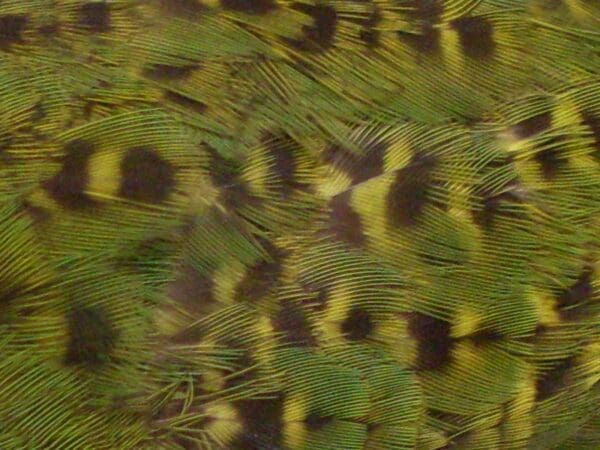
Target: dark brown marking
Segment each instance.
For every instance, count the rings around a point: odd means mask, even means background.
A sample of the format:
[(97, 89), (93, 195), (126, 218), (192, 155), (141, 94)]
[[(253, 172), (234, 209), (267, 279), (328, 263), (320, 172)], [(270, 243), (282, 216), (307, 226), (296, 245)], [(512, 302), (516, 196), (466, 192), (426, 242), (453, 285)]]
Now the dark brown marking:
[(235, 371), (227, 377), (225, 384), (225, 389), (229, 389), (243, 386), (256, 380), (257, 375), (257, 371), (256, 367), (257, 363), (248, 350), (242, 350), (239, 356), (238, 355), (232, 363), (235, 365)]
[(220, 0), (221, 5), (224, 9), (249, 14), (262, 15), (274, 10), (277, 6), (276, 2), (273, 0)]
[(154, 64), (144, 70), (144, 75), (152, 80), (164, 82), (171, 81), (176, 81), (184, 79), (190, 76), (193, 71), (200, 69), (199, 64), (194, 64), (181, 66), (177, 66), (162, 64)]
[(450, 362), (452, 357), (451, 353), (454, 342), (450, 335), (451, 328), (448, 322), (420, 313), (410, 313), (408, 322), (410, 334), (417, 340), (418, 344), (417, 368), (420, 370), (434, 370), (444, 366)]
[(488, 59), (494, 55), (496, 45), (493, 36), (494, 32), (492, 23), (487, 19), (483, 17), (462, 17), (452, 21), (450, 26), (458, 32), (462, 49), (468, 57), (475, 59)]
[(373, 10), (367, 19), (362, 21), (363, 29), (360, 30), (359, 35), (360, 39), (370, 48), (377, 46), (379, 44), (381, 33), (380, 31), (376, 29), (379, 24), (383, 18), (381, 13), (377, 5), (375, 5)]
[(407, 6), (410, 8), (406, 13), (409, 18), (432, 23), (438, 22), (443, 12), (443, 2), (440, 0), (411, 0)]
[(550, 112), (545, 112), (521, 121), (514, 125), (512, 129), (518, 139), (527, 139), (532, 137), (549, 129), (552, 124), (552, 117)]
[(66, 364), (73, 365), (80, 365), (97, 366), (107, 362), (114, 347), (116, 342), (116, 332), (106, 312), (103, 308), (98, 306), (94, 307), (76, 307), (67, 314), (68, 330), (68, 344), (65, 359)]
[(559, 362), (550, 370), (540, 375), (536, 381), (536, 401), (542, 401), (552, 396), (557, 393), (566, 385), (569, 371), (573, 368), (575, 361), (575, 357), (569, 357)]
[(282, 254), (274, 245), (263, 239), (263, 246), (270, 256), (270, 260), (262, 259), (247, 269), (244, 277), (236, 287), (234, 296), (237, 302), (242, 301), (256, 302), (268, 294), (276, 284), (282, 271)]
[(43, 182), (42, 186), (57, 203), (66, 208), (76, 210), (86, 209), (97, 205), (97, 202), (85, 193), (88, 181), (88, 165), (89, 159), (95, 150), (93, 144), (88, 141), (82, 139), (78, 139), (67, 143), (64, 148), (65, 153), (62, 162), (61, 170), (52, 178)]
[(278, 450), (282, 449), (283, 410), (283, 397), (280, 396), (273, 399), (259, 400), (249, 400), (237, 402), (237, 408), (242, 420), (244, 426), (242, 431), (235, 441), (229, 444), (227, 448), (231, 450)]
[(259, 200), (250, 194), (249, 189), (245, 181), (241, 180), (240, 177), (242, 170), (242, 166), (240, 162), (233, 159), (227, 159), (223, 157), (214, 150), (209, 148), (208, 152), (210, 157), (209, 171), (212, 182), (220, 189), (219, 199), (225, 207), (231, 210), (236, 210), (248, 204), (258, 205)]
[(166, 200), (175, 186), (175, 170), (173, 166), (159, 155), (157, 151), (153, 149), (144, 147), (135, 147), (128, 150), (121, 163), (121, 175), (122, 179), (119, 191), (119, 195), (130, 200), (149, 203), (160, 203)]
[(307, 346), (312, 347), (316, 346), (316, 341), (311, 331), (309, 323), (305, 313), (300, 305), (292, 301), (287, 300), (282, 301), (280, 309), (275, 317), (273, 321), (273, 325), (276, 331), (283, 333), (282, 342), (285, 344), (289, 344), (297, 346)]
[(369, 312), (359, 307), (353, 307), (349, 312), (346, 318), (340, 328), (348, 340), (355, 341), (360, 341), (368, 338), (374, 329), (375, 325)]
[(559, 139), (553, 138), (542, 144), (534, 156), (534, 158), (540, 166), (544, 179), (549, 181), (555, 178), (562, 167), (564, 167), (566, 160), (560, 157), (560, 150), (557, 146), (559, 143)]
[(559, 293), (557, 297), (557, 306), (562, 315), (566, 318), (570, 318), (574, 313), (575, 307), (580, 306), (591, 300), (594, 294), (594, 289), (592, 282), (593, 270), (587, 266), (582, 272), (578, 278), (570, 287)]
[(159, 5), (162, 11), (166, 13), (181, 17), (188, 17), (189, 14), (198, 14), (203, 12), (206, 8), (200, 0), (160, 0)]
[(595, 116), (588, 112), (583, 112), (583, 124), (587, 126), (591, 132), (594, 142), (594, 146), (596, 150), (594, 154), (596, 157), (600, 158), (600, 116)]
[(400, 39), (418, 53), (425, 55), (433, 55), (439, 52), (441, 35), (440, 30), (426, 23), (422, 25), (419, 33), (413, 33), (402, 31), (398, 31), (397, 34)]
[(428, 190), (432, 182), (432, 172), (435, 166), (435, 161), (430, 157), (418, 154), (416, 154), (413, 158), (409, 165), (402, 169), (397, 171), (396, 178), (389, 191), (387, 198), (388, 219), (393, 226), (398, 227), (410, 227), (416, 225), (423, 212), (425, 207), (429, 200)]
[(203, 114), (208, 106), (205, 103), (192, 99), (186, 96), (172, 91), (165, 92), (165, 99), (166, 99), (188, 110), (197, 114)]
[(210, 273), (205, 273), (189, 265), (179, 269), (176, 279), (170, 283), (167, 289), (168, 296), (186, 309), (190, 313), (196, 316), (204, 312), (207, 305), (212, 304), (216, 301), (214, 297), (214, 282)]
[(49, 39), (54, 37), (58, 35), (59, 34), (61, 30), (60, 23), (56, 22), (52, 22), (43, 25), (38, 28), (38, 33), (45, 38)]
[(110, 30), (111, 26), (111, 16), (110, 5), (105, 2), (89, 2), (80, 6), (79, 11), (79, 24), (93, 32), (106, 32)]
[(333, 6), (325, 5), (312, 5), (300, 3), (293, 3), (292, 8), (298, 11), (305, 13), (313, 18), (313, 25), (306, 25), (302, 27), (303, 35), (303, 39), (299, 40), (290, 39), (290, 44), (302, 51), (317, 52), (325, 50), (332, 46), (335, 34), (337, 21), (337, 13)]
[(383, 142), (374, 142), (362, 149), (364, 153), (360, 155), (337, 145), (333, 145), (326, 150), (324, 154), (324, 161), (343, 171), (351, 177), (353, 186), (382, 174), (384, 169), (384, 158), (387, 144)]
[(11, 45), (17, 43), (22, 43), (23, 41), (22, 35), (25, 30), (28, 21), (28, 17), (23, 14), (9, 14), (0, 16), (0, 49), (6, 49)]
[(328, 232), (336, 239), (355, 247), (360, 247), (366, 244), (366, 238), (362, 230), (362, 225), (360, 215), (354, 211), (350, 205), (351, 191), (347, 191), (332, 198), (329, 204), (330, 209), (329, 224)]
[(481, 209), (474, 211), (474, 222), (486, 230), (490, 231), (499, 217), (506, 217), (508, 216), (517, 217), (516, 212), (510, 210), (510, 206), (517, 206), (521, 201), (518, 195), (510, 189), (497, 194), (490, 193), (487, 189), (482, 189), (479, 195), (478, 201)]
[(316, 431), (320, 430), (327, 425), (333, 421), (333, 417), (329, 416), (323, 416), (314, 412), (310, 412), (304, 421), (308, 430), (312, 431)]
[(267, 148), (273, 159), (273, 164), (271, 168), (272, 173), (280, 180), (280, 194), (283, 199), (287, 198), (296, 190), (304, 187), (295, 180), (296, 166), (296, 160), (294, 156), (295, 151), (299, 147), (292, 138), (286, 135), (275, 137), (267, 137)]

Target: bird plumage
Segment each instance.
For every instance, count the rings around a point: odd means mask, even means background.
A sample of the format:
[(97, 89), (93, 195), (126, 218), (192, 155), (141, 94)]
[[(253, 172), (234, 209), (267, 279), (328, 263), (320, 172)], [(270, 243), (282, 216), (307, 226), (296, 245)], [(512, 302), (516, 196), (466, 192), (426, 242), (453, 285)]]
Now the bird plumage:
[(0, 11), (0, 449), (102, 449), (419, 450), (592, 449), (600, 445), (598, 412), (600, 369), (600, 52), (600, 7), (592, 0), (151, 0), (3, 0)]

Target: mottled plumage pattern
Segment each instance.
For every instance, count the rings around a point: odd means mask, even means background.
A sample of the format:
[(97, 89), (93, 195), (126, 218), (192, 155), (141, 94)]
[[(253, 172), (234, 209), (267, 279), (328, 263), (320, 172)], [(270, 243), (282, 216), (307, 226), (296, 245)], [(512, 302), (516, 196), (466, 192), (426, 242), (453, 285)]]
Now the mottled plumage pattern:
[(0, 5), (0, 449), (323, 450), (593, 450), (600, 445), (600, 5), (593, 0), (1, 0)]

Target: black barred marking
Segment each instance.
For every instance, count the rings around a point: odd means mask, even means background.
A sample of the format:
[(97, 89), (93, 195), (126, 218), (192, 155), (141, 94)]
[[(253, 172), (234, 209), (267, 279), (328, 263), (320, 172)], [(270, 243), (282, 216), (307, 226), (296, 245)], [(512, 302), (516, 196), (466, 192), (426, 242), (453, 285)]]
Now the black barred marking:
[(583, 124), (587, 126), (590, 130), (594, 141), (594, 146), (596, 150), (595, 155), (600, 157), (600, 116), (595, 116), (588, 112), (583, 112)]
[(191, 266), (185, 266), (178, 271), (177, 278), (168, 286), (167, 295), (173, 300), (178, 303), (188, 312), (193, 315), (197, 315), (202, 313), (206, 310), (206, 306), (212, 304), (216, 301), (214, 297), (214, 282), (210, 273), (204, 273)]
[(203, 114), (208, 106), (205, 103), (192, 99), (184, 95), (171, 91), (167, 91), (165, 94), (165, 99), (174, 103), (188, 110), (197, 114)]
[(258, 205), (260, 200), (251, 195), (247, 184), (240, 177), (242, 170), (242, 166), (240, 162), (233, 159), (226, 159), (220, 155), (213, 148), (208, 150), (210, 158), (210, 176), (213, 183), (221, 189), (219, 199), (225, 207), (232, 210), (236, 210), (247, 204)]
[(367, 46), (371, 48), (376, 46), (379, 44), (381, 33), (380, 31), (376, 29), (379, 24), (383, 18), (381, 13), (377, 5), (374, 5), (374, 9), (367, 20), (363, 21), (363, 29), (359, 33), (360, 38)]
[(65, 359), (65, 363), (71, 365), (82, 365), (97, 366), (107, 362), (115, 346), (116, 342), (117, 334), (105, 310), (99, 306), (93, 307), (76, 307), (67, 314), (68, 330), (68, 344)]
[(82, 139), (78, 139), (67, 143), (64, 148), (65, 153), (62, 162), (61, 170), (52, 178), (43, 182), (42, 186), (55, 201), (60, 205), (68, 209), (79, 210), (97, 206), (97, 202), (85, 193), (88, 181), (88, 162), (95, 149), (94, 145), (90, 142)]
[(182, 66), (177, 66), (162, 64), (154, 64), (144, 70), (144, 76), (156, 81), (166, 82), (169, 81), (176, 81), (184, 79), (190, 76), (195, 70), (199, 70), (201, 66), (197, 64), (186, 65)]
[(59, 34), (61, 30), (60, 23), (56, 22), (52, 22), (54, 23), (50, 23), (40, 26), (37, 30), (37, 32), (42, 36), (48, 39), (52, 38)]
[(387, 201), (388, 219), (393, 226), (398, 227), (410, 227), (417, 224), (426, 206), (430, 199), (428, 193), (430, 187), (433, 180), (432, 173), (435, 167), (435, 160), (427, 155), (415, 154), (410, 163), (404, 168), (397, 171), (395, 180), (391, 186), (387, 196)]
[(276, 284), (282, 271), (282, 264), (283, 254), (272, 244), (264, 239), (262, 243), (265, 250), (270, 254), (271, 260), (262, 259), (247, 269), (244, 277), (236, 287), (234, 296), (236, 301), (243, 301), (256, 302), (268, 294)]
[(557, 175), (562, 167), (566, 165), (566, 160), (560, 156), (560, 139), (556, 138), (551, 138), (542, 145), (540, 147), (534, 156), (535, 161), (539, 164), (544, 178), (549, 181), (554, 179)]
[(402, 31), (398, 31), (397, 34), (401, 41), (402, 41), (408, 45), (419, 54), (428, 55), (433, 55), (439, 53), (440, 49), (441, 35), (440, 31), (428, 23), (423, 24), (419, 33), (411, 33)]
[(7, 49), (12, 44), (24, 42), (22, 36), (28, 22), (28, 17), (24, 14), (8, 14), (0, 16), (0, 49)]
[(198, 14), (204, 11), (206, 8), (200, 0), (160, 0), (159, 6), (164, 13), (175, 15), (175, 16), (186, 17), (191, 13), (194, 14)]
[(383, 174), (384, 168), (384, 158), (387, 145), (385, 142), (374, 142), (362, 149), (364, 154), (360, 155), (337, 145), (332, 146), (327, 149), (324, 154), (324, 161), (345, 172), (352, 180), (351, 184), (355, 185), (362, 182)]
[(552, 125), (552, 116), (550, 112), (545, 112), (519, 122), (511, 128), (518, 139), (528, 139), (549, 129)]
[(305, 422), (306, 426), (309, 431), (319, 431), (334, 420), (332, 416), (323, 416), (315, 412), (312, 412), (307, 415)]
[(444, 366), (451, 361), (451, 354), (454, 342), (450, 335), (451, 327), (449, 323), (445, 321), (420, 313), (411, 313), (408, 318), (409, 332), (418, 341), (418, 353), (416, 365), (419, 370), (434, 370)]
[(229, 389), (248, 384), (257, 379), (257, 363), (248, 350), (243, 350), (239, 356), (234, 359), (233, 363), (235, 366), (235, 372), (228, 376), (225, 383), (225, 389)]
[(270, 169), (276, 177), (279, 178), (281, 190), (279, 191), (283, 199), (287, 198), (296, 190), (304, 187), (295, 180), (296, 168), (297, 166), (294, 154), (298, 147), (297, 143), (290, 137), (286, 135), (275, 137), (267, 135), (266, 140), (267, 149), (273, 158), (273, 164)]
[(451, 27), (458, 32), (461, 46), (466, 55), (474, 59), (489, 59), (494, 55), (496, 44), (494, 40), (494, 31), (492, 23), (487, 19), (483, 17), (462, 17), (451, 21)]
[(504, 339), (504, 335), (497, 331), (490, 329), (482, 329), (484, 330), (479, 330), (475, 333), (468, 336), (467, 337), (470, 341), (479, 346), (484, 345), (491, 343), (500, 341)]
[(231, 450), (281, 450), (282, 446), (283, 415), (284, 401), (282, 395), (273, 399), (261, 400), (249, 400), (237, 402), (237, 409), (242, 419), (244, 426), (240, 435), (231, 443), (226, 447)]
[(352, 246), (360, 247), (366, 244), (366, 238), (362, 230), (362, 225), (360, 215), (352, 209), (350, 203), (351, 195), (351, 191), (347, 191), (332, 198), (329, 204), (330, 209), (329, 224), (328, 232), (336, 239)]
[(536, 401), (542, 401), (552, 396), (557, 393), (567, 384), (568, 374), (575, 364), (575, 357), (570, 357), (561, 361), (551, 369), (539, 376), (536, 381)]
[(415, 19), (432, 23), (438, 22), (444, 10), (442, 0), (411, 0), (408, 5), (407, 15), (412, 19)]
[(316, 346), (316, 341), (311, 331), (309, 322), (305, 313), (301, 306), (292, 301), (286, 300), (281, 302), (281, 307), (273, 321), (273, 325), (276, 331), (283, 333), (282, 342), (297, 346), (307, 346), (312, 347)]
[(221, 5), (224, 9), (249, 14), (261, 15), (269, 12), (276, 8), (278, 4), (273, 0), (220, 0)]
[(110, 31), (111, 27), (111, 16), (110, 5), (105, 2), (89, 2), (80, 6), (79, 11), (79, 24), (95, 33)]
[(332, 46), (335, 34), (337, 22), (337, 14), (333, 6), (325, 5), (312, 5), (301, 3), (293, 3), (292, 8), (298, 11), (305, 13), (313, 18), (313, 24), (303, 26), (303, 40), (290, 40), (290, 42), (297, 50), (312, 52), (317, 52), (325, 50)]
[(170, 163), (161, 157), (157, 151), (151, 148), (141, 147), (135, 147), (128, 150), (121, 163), (121, 175), (122, 179), (119, 191), (119, 195), (130, 200), (149, 203), (160, 203), (164, 201), (168, 198), (175, 186), (175, 169)]
[(354, 341), (360, 341), (366, 339), (373, 332), (375, 325), (369, 312), (359, 307), (353, 307), (349, 312), (346, 318), (342, 324), (341, 329), (347, 339)]
[(594, 294), (594, 290), (592, 282), (593, 271), (590, 267), (586, 267), (582, 272), (576, 281), (571, 286), (560, 293), (557, 297), (557, 306), (562, 315), (567, 319), (572, 317), (576, 312), (576, 307), (590, 301)]

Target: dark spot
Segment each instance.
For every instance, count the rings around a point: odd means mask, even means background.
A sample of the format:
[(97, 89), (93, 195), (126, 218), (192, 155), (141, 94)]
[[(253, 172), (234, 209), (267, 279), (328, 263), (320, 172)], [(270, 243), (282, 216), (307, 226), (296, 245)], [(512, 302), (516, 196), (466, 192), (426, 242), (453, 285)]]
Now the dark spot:
[(333, 417), (329, 416), (322, 416), (316, 413), (312, 412), (306, 417), (305, 422), (308, 430), (312, 431), (316, 431), (320, 430), (327, 425), (333, 421)]
[(467, 337), (472, 342), (477, 345), (484, 345), (495, 342), (501, 341), (504, 337), (501, 333), (494, 330), (488, 329), (482, 329), (484, 330), (479, 330), (475, 333)]
[(59, 34), (60, 32), (61, 26), (60, 28), (60, 23), (56, 22), (52, 22), (52, 23), (45, 24), (41, 26), (37, 30), (39, 34), (45, 38), (49, 39)]
[(557, 300), (557, 306), (562, 315), (567, 319), (571, 317), (575, 314), (575, 308), (591, 300), (591, 299), (594, 294), (594, 289), (592, 283), (593, 270), (589, 267), (586, 267), (578, 278), (573, 284), (558, 295)]
[(43, 182), (42, 186), (57, 203), (66, 208), (76, 210), (86, 209), (97, 205), (97, 202), (88, 196), (85, 192), (88, 181), (88, 165), (89, 159), (95, 150), (94, 145), (88, 141), (82, 139), (78, 139), (67, 143), (64, 148), (65, 153), (62, 162), (61, 170), (52, 178)]
[(231, 10), (248, 14), (255, 14), (259, 15), (268, 13), (277, 7), (275, 0), (220, 0), (221, 6), (227, 10)]
[(349, 312), (341, 327), (342, 332), (344, 333), (347, 339), (354, 341), (358, 341), (366, 339), (372, 332), (375, 326), (369, 312), (359, 307), (353, 307)]
[(410, 0), (407, 6), (409, 7), (406, 12), (407, 16), (412, 19), (434, 23), (439, 20), (443, 12), (443, 2), (440, 0)]
[(296, 150), (299, 146), (288, 136), (285, 135), (274, 138), (269, 138), (266, 142), (267, 148), (273, 159), (273, 164), (270, 169), (276, 177), (280, 180), (280, 193), (283, 198), (288, 198), (294, 190), (302, 188), (301, 184), (295, 181), (296, 165), (296, 160), (294, 156)]
[(22, 36), (28, 21), (27, 15), (21, 14), (9, 14), (0, 16), (0, 49), (7, 49), (9, 45), (23, 42)]
[(22, 202), (23, 209), (25, 212), (31, 219), (35, 223), (42, 223), (50, 220), (51, 216), (48, 211), (41, 207), (32, 205), (31, 203), (26, 200)]
[(33, 121), (38, 121), (42, 120), (47, 117), (47, 113), (45, 108), (42, 102), (38, 102), (34, 105), (33, 109), (33, 113), (31, 117), (32, 122)]
[(205, 103), (192, 99), (187, 96), (175, 92), (169, 91), (165, 93), (165, 99), (166, 99), (192, 112), (199, 114), (203, 114), (208, 106)]
[(227, 377), (225, 384), (225, 389), (230, 389), (238, 387), (246, 386), (256, 380), (257, 371), (256, 368), (257, 363), (247, 350), (243, 350), (237, 358), (232, 362), (235, 366), (235, 371)]
[(560, 157), (560, 151), (557, 145), (559, 143), (559, 139), (555, 138), (550, 139), (540, 147), (534, 156), (535, 161), (540, 165), (544, 179), (549, 181), (555, 178), (560, 170), (566, 163), (565, 159)]
[(175, 185), (175, 170), (172, 165), (161, 157), (156, 150), (144, 147), (136, 147), (128, 150), (121, 163), (121, 182), (119, 195), (130, 200), (151, 203), (160, 203), (166, 200), (172, 191)]
[(435, 370), (447, 364), (451, 361), (451, 352), (454, 342), (450, 335), (451, 328), (448, 322), (420, 313), (410, 313), (408, 322), (410, 334), (417, 340), (418, 344), (417, 369), (422, 370)]
[(66, 364), (80, 364), (92, 366), (96, 366), (108, 362), (111, 353), (114, 348), (116, 340), (116, 332), (112, 325), (106, 312), (102, 307), (97, 306), (95, 307), (76, 307), (67, 314), (68, 330), (68, 342), (67, 351), (65, 359)]
[(193, 316), (197, 316), (206, 310), (206, 306), (212, 304), (216, 301), (214, 297), (214, 283), (213, 278), (210, 273), (203, 272), (189, 265), (179, 269), (175, 280), (170, 283), (167, 290), (168, 296), (180, 305)]
[(571, 368), (573, 368), (575, 361), (575, 357), (570, 357), (561, 361), (551, 369), (540, 375), (536, 381), (536, 401), (542, 401), (552, 396), (560, 391), (567, 383), (568, 374)]
[(283, 397), (280, 396), (273, 399), (257, 400), (249, 400), (241, 401), (236, 403), (237, 408), (243, 423), (243, 429), (240, 434), (227, 448), (231, 450), (278, 450), (282, 449), (283, 410), (284, 402)]
[(111, 26), (110, 5), (104, 2), (89, 2), (80, 6), (79, 11), (80, 18), (79, 23), (93, 32), (106, 32), (110, 30)]
[(413, 158), (409, 165), (397, 171), (396, 178), (389, 191), (387, 198), (388, 219), (393, 226), (398, 227), (407, 227), (414, 226), (420, 218), (429, 199), (428, 190), (432, 182), (432, 171), (435, 166), (434, 160), (429, 157), (416, 154)]
[(451, 26), (458, 32), (461, 46), (466, 55), (474, 59), (488, 59), (494, 55), (495, 46), (493, 25), (489, 20), (483, 17), (462, 17), (452, 21)]
[(302, 27), (303, 35), (303, 40), (290, 40), (290, 44), (299, 50), (303, 51), (318, 52), (328, 49), (333, 43), (337, 21), (337, 14), (334, 8), (328, 5), (312, 5), (300, 3), (293, 3), (292, 8), (313, 17), (313, 25), (305, 25)]
[(521, 121), (516, 124), (512, 127), (512, 131), (514, 132), (518, 139), (528, 139), (550, 128), (552, 124), (552, 117), (550, 112), (545, 112)]
[(480, 194), (480, 209), (474, 212), (474, 222), (486, 230), (490, 231), (499, 217), (517, 217), (515, 211), (511, 211), (511, 207), (516, 207), (520, 201), (518, 197), (509, 190), (496, 194), (491, 193), (484, 189)]
[(422, 25), (419, 33), (415, 33), (402, 31), (398, 31), (397, 34), (401, 41), (402, 41), (408, 45), (419, 54), (428, 55), (432, 55), (438, 53), (440, 49), (440, 30), (426, 23)]
[(282, 300), (280, 309), (273, 320), (273, 325), (276, 331), (283, 333), (283, 343), (299, 346), (308, 346), (313, 347), (317, 344), (312, 334), (308, 320), (305, 313), (300, 305), (290, 300)]
[(171, 81), (176, 81), (184, 79), (190, 76), (193, 71), (200, 69), (200, 66), (196, 64), (180, 66), (176, 66), (161, 64), (154, 64), (144, 70), (144, 75), (152, 80), (164, 82)]
[(595, 116), (587, 112), (583, 112), (583, 124), (587, 126), (591, 132), (592, 136), (594, 140), (594, 145), (596, 150), (595, 155), (600, 157), (600, 116)]
[(346, 191), (333, 197), (329, 203), (331, 209), (329, 217), (329, 226), (327, 231), (336, 239), (355, 247), (360, 247), (366, 244), (366, 238), (362, 230), (362, 225), (360, 215), (353, 210), (350, 204), (351, 195), (351, 191)]
[(352, 185), (355, 185), (382, 174), (384, 167), (384, 158), (387, 145), (385, 142), (374, 142), (362, 149), (364, 154), (360, 155), (337, 145), (332, 146), (327, 149), (324, 154), (324, 161), (345, 172), (352, 180)]
[(380, 31), (376, 29), (379, 24), (383, 18), (379, 9), (375, 4), (374, 9), (366, 20), (362, 21), (363, 29), (360, 30), (359, 35), (360, 39), (370, 48), (377, 46), (379, 42), (381, 33)]
[(233, 159), (222, 157), (216, 150), (209, 149), (208, 153), (210, 157), (209, 172), (212, 181), (220, 190), (219, 199), (225, 207), (231, 210), (236, 210), (249, 204), (258, 205), (258, 199), (250, 194), (247, 183), (240, 178), (242, 170), (242, 166), (240, 162)]
[(282, 254), (275, 246), (267, 241), (263, 241), (263, 245), (270, 255), (270, 259), (261, 259), (252, 266), (247, 269), (244, 277), (236, 287), (235, 292), (235, 301), (244, 301), (255, 302), (267, 295), (276, 284), (279, 276), (282, 270)]
[(160, 0), (159, 6), (163, 12), (177, 16), (183, 17), (187, 17), (191, 14), (198, 14), (202, 12), (206, 9), (200, 0)]

